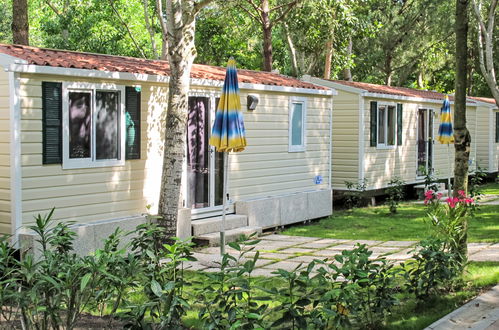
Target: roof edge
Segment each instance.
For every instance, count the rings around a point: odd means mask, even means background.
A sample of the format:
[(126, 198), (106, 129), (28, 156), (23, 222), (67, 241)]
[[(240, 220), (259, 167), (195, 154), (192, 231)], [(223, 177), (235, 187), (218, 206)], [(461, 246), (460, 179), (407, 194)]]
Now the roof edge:
[[(170, 80), (170, 76), (155, 75), (124, 72), (105, 71), (85, 69), (70, 68), (47, 66), (43, 66), (28, 64), (21, 64), (11, 63), (5, 71), (9, 71), (23, 73), (42, 74), (62, 76), (67, 76), (87, 78), (107, 79), (118, 80), (128, 80), (161, 83), (168, 84)], [(280, 92), (330, 96), (335, 95), (335, 91), (329, 89), (327, 90), (314, 89), (286, 86), (278, 86), (249, 83), (239, 83), (240, 89)], [(194, 86), (223, 87), (223, 81), (208, 79), (191, 78), (189, 82)]]

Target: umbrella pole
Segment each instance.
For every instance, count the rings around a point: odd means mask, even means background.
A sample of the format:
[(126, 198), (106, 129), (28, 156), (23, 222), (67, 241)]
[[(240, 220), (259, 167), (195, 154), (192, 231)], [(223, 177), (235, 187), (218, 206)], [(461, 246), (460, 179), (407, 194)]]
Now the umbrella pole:
[(452, 171), (450, 157), (450, 146), (448, 142), (447, 146), (448, 146), (447, 150), (448, 158), (448, 166), (449, 170), (448, 181), (448, 197), (452, 197), (451, 181), (451, 177)]
[(224, 152), (223, 155), (224, 170), (223, 175), (223, 204), (222, 221), (220, 235), (220, 253), (222, 257), (225, 252), (225, 225), (226, 219), (227, 197), (227, 193), (228, 171), (228, 152)]

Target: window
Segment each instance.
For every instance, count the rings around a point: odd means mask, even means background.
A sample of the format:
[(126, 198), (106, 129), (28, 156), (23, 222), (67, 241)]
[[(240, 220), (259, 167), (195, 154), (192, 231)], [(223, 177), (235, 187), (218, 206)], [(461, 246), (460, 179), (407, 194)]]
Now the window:
[(397, 114), (395, 105), (379, 105), (378, 107), (377, 120), (378, 118), (377, 128), (377, 147), (388, 147), (395, 146), (396, 142), (397, 128)]
[(289, 104), (289, 152), (300, 152), (306, 150), (306, 98), (292, 97)]
[(104, 85), (94, 84), (73, 84), (63, 83), (62, 122), (63, 131), (62, 140), (63, 168), (79, 168), (124, 165), (125, 145), (125, 123), (125, 108), (124, 103), (125, 87), (108, 84)]

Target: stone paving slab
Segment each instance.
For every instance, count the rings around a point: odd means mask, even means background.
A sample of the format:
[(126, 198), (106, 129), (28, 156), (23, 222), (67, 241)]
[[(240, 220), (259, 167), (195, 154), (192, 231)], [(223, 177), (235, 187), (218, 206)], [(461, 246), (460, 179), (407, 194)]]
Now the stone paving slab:
[(314, 241), (314, 243), (323, 244), (335, 244), (335, 245), (344, 243), (352, 241), (353, 240), (345, 239), (320, 239), (316, 241)]
[(317, 259), (322, 260), (327, 259), (324, 257), (317, 256), (313, 255), (315, 256), (303, 256), (293, 257), (285, 260), (291, 262), (303, 263), (307, 263), (307, 264)]
[(369, 250), (375, 252), (373, 253), (383, 254), (388, 253), (393, 254), (403, 249), (400, 247), (393, 247), (377, 246), (373, 246), (375, 247), (370, 247)]
[(434, 330), (461, 329), (472, 329), (476, 330), (481, 329), (499, 329), (494, 326), (499, 325), (499, 285), (497, 285), (487, 292), (481, 295), (427, 327), (426, 329)]
[(290, 254), (303, 253), (312, 253), (316, 251), (317, 250), (311, 249), (302, 248), (296, 247), (290, 247), (292, 248), (287, 248), (279, 250), (280, 253)]
[(293, 256), (294, 255), (282, 253), (280, 253), (264, 252), (260, 254), (260, 258), (270, 259), (275, 260), (280, 260), (287, 259)]
[(340, 243), (326, 243), (308, 242), (310, 243), (306, 243), (299, 245), (295, 246), (299, 248), (320, 249), (324, 249), (335, 245)]
[(499, 261), (499, 249), (484, 249), (472, 255), (468, 258), (472, 261)]
[(379, 245), (379, 246), (396, 247), (408, 247), (413, 246), (418, 243), (415, 241), (387, 241), (380, 244)]
[(285, 261), (280, 261), (275, 263), (264, 266), (263, 269), (269, 269), (273, 270), (282, 269), (289, 271), (291, 271), (295, 269), (299, 264), (300, 263)]
[(288, 235), (272, 234), (274, 235), (269, 235), (260, 237), (260, 239), (264, 240), (283, 241), (292, 242), (296, 244), (300, 243), (301, 242), (307, 242), (316, 241), (320, 239), (316, 237), (312, 237), (292, 236)]

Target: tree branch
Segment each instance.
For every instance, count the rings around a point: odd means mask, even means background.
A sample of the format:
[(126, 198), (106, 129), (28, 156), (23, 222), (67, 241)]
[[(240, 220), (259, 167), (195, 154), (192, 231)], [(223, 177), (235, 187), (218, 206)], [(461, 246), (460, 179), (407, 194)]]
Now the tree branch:
[(295, 1), (292, 1), (288, 3), (280, 5), (274, 7), (269, 10), (270, 12), (281, 8), (289, 5), (293, 5), (296, 4), (297, 0), (293, 0)]
[(278, 23), (284, 19), (291, 10), (299, 1), (300, 0), (296, 0), (289, 3), (286, 5), (288, 6), (284, 11), (278, 18), (274, 20), (272, 24), (274, 25)]
[(61, 12), (48, 0), (43, 1), (53, 10), (55, 14), (62, 18), (62, 16)]
[(241, 5), (236, 6), (238, 7), (244, 11), (249, 15), (255, 20), (263, 24), (263, 22), (261, 18), (261, 16), (258, 16), (254, 14), (249, 10), (243, 6)]
[(156, 14), (160, 23), (160, 25), (162, 32), (162, 50), (161, 59), (165, 60), (167, 59), (167, 55), (168, 43), (167, 38), (168, 30), (167, 25), (165, 19), (163, 15), (163, 5), (162, 0), (156, 0)]
[(138, 44), (133, 35), (127, 24), (123, 19), (119, 13), (114, 5), (114, 0), (110, 0), (110, 3), (113, 10), (123, 25), (126, 29), (133, 43), (142, 56), (143, 58), (147, 58), (143, 51)]
[(262, 12), (262, 8), (261, 7), (256, 5), (252, 0), (246, 0), (246, 2), (250, 4), (257, 12), (260, 11), (258, 12)]
[(201, 0), (201, 1), (195, 4), (194, 6), (193, 15), (195, 16), (205, 7), (210, 4), (213, 0)]
[(155, 58), (156, 59), (160, 58), (158, 56), (156, 44), (154, 36), (154, 32), (150, 23), (149, 16), (148, 5), (148, 1), (150, 0), (143, 0), (144, 15), (145, 19), (146, 28), (149, 34), (151, 43), (152, 50)]

